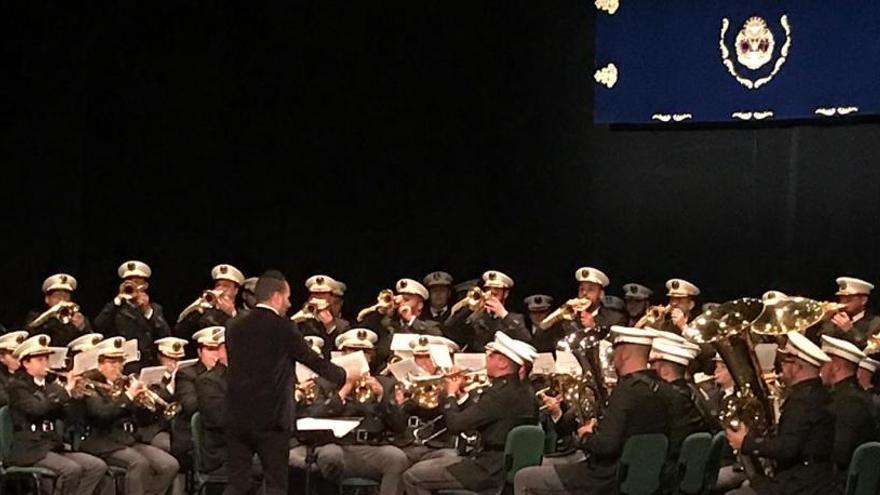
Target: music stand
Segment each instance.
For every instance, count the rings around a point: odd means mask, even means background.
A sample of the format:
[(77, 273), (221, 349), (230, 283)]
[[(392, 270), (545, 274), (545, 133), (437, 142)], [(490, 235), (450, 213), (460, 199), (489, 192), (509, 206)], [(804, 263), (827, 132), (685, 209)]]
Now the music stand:
[(336, 439), (333, 430), (327, 429), (321, 429), (319, 430), (297, 430), (294, 435), (300, 444), (306, 446), (305, 465), (305, 495), (311, 495), (311, 476), (312, 466), (316, 467), (317, 458), (316, 447), (336, 442)]

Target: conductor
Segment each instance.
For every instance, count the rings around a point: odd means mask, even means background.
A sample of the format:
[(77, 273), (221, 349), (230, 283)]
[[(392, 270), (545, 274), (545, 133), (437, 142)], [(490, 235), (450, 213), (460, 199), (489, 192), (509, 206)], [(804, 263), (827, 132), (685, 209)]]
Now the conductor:
[(257, 303), (255, 309), (229, 322), (226, 331), (229, 364), (227, 373), (228, 387), (227, 404), (228, 484), (223, 494), (243, 494), (249, 491), (253, 455), (257, 454), (262, 465), (266, 489), (268, 494), (287, 495), (288, 444), (293, 418), (294, 363), (300, 362), (339, 387), (346, 382), (346, 371), (322, 358), (305, 343), (296, 325), (285, 316), (290, 306), (290, 288), (282, 273), (271, 269), (260, 277), (254, 290)]

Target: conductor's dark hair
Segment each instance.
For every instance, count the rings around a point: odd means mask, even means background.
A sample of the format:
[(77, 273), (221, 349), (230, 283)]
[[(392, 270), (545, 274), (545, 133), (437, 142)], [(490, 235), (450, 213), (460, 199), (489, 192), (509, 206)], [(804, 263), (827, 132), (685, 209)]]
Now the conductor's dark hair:
[(254, 291), (255, 298), (258, 303), (268, 301), (274, 293), (283, 291), (285, 286), (286, 280), (284, 276), (280, 271), (274, 270), (268, 270), (261, 275), (256, 284)]

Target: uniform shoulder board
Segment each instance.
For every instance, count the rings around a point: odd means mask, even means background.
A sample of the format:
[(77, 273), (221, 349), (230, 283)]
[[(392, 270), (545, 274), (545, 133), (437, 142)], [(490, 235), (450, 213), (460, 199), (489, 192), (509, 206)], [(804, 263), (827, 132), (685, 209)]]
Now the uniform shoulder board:
[(635, 383), (642, 383), (648, 386), (651, 391), (655, 393), (659, 390), (660, 385), (658, 381), (647, 376), (643, 374), (638, 373), (632, 375)]

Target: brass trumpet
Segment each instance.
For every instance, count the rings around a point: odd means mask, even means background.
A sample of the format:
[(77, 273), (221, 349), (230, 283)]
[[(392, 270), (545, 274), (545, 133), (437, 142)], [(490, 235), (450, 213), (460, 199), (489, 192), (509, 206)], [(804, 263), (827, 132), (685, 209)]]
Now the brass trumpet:
[(119, 288), (118, 297), (124, 300), (130, 300), (136, 297), (139, 293), (144, 291), (146, 288), (146, 284), (138, 284), (135, 282), (130, 280), (126, 280), (120, 284)]
[(178, 318), (178, 322), (181, 321), (194, 311), (202, 311), (206, 309), (215, 308), (219, 300), (225, 293), (221, 290), (205, 290), (198, 298), (181, 312)]
[(354, 397), (357, 401), (361, 403), (365, 403), (369, 402), (373, 400), (375, 396), (372, 389), (370, 385), (367, 381), (368, 376), (365, 375), (358, 380), (355, 385), (353, 392)]
[(306, 405), (311, 405), (316, 401), (318, 387), (315, 379), (310, 379), (296, 384), (294, 392), (294, 397), (297, 402), (302, 402)]
[[(132, 398), (132, 402), (136, 405), (151, 412), (158, 412), (162, 414), (165, 419), (172, 419), (178, 415), (182, 409), (182, 405), (178, 402), (168, 402), (144, 385), (140, 392)], [(135, 378), (133, 374), (119, 378), (115, 381), (110, 391), (112, 397), (117, 398), (122, 396)]]
[(298, 312), (293, 315), (290, 319), (298, 323), (309, 319), (316, 319), (318, 312), (328, 308), (328, 303), (321, 299), (309, 299)]
[(63, 324), (69, 324), (74, 315), (80, 311), (80, 308), (76, 303), (63, 301), (56, 304), (41, 314), (27, 325), (27, 328), (31, 329), (39, 327), (52, 318), (56, 318)]
[(578, 313), (588, 310), (593, 302), (586, 298), (575, 298), (569, 300), (547, 316), (539, 324), (539, 328), (545, 330), (549, 328), (559, 320), (566, 320), (570, 321), (574, 319)]
[(397, 301), (393, 291), (389, 289), (384, 289), (377, 295), (377, 303), (360, 311), (357, 316), (357, 321), (361, 322), (370, 314), (377, 311), (386, 315), (396, 305)]
[(667, 304), (668, 305), (659, 305), (651, 306), (646, 309), (645, 313), (634, 325), (635, 328), (643, 328), (648, 327), (656, 329), (656, 325), (668, 316), (672, 310), (672, 306)]
[(473, 287), (468, 291), (467, 295), (455, 304), (451, 309), (451, 315), (466, 307), (468, 307), (471, 311), (475, 312), (481, 309), (487, 300), (493, 297), (492, 293), (490, 291), (481, 289), (478, 287)]

